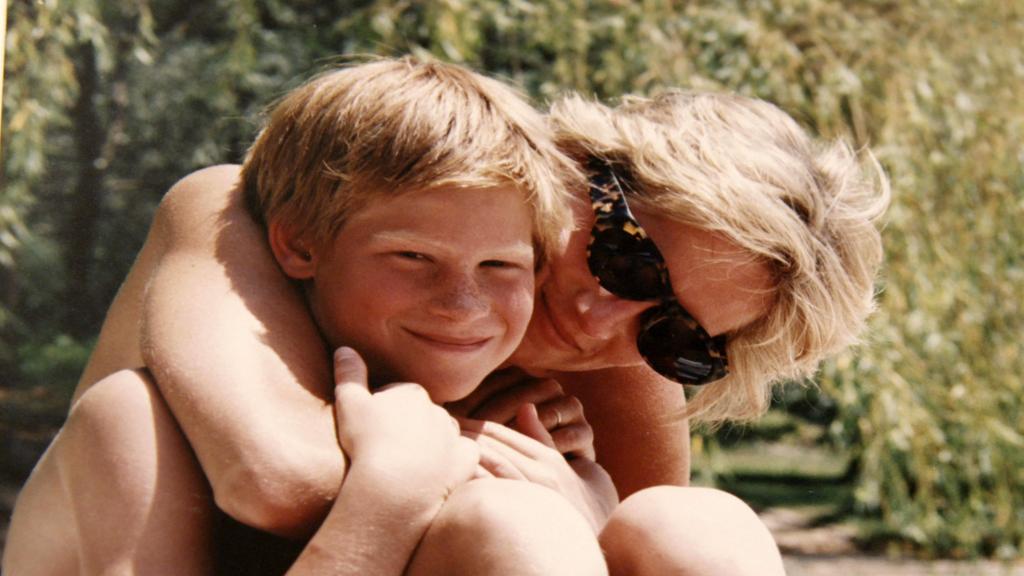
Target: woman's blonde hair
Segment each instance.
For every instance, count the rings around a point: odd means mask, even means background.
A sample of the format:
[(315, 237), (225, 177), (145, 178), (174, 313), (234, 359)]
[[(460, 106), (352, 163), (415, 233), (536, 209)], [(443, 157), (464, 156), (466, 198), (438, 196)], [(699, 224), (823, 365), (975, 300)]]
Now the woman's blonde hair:
[(250, 210), (262, 224), (278, 219), (319, 243), (334, 237), (349, 216), (375, 198), (452, 186), (482, 188), (512, 184), (523, 192), (532, 211), (538, 264), (563, 231), (572, 225), (568, 183), (581, 177), (574, 163), (555, 147), (543, 116), (535, 110), (512, 87), (455, 65), (408, 58), (385, 59), (340, 68), (320, 74), (287, 94), (269, 109), (269, 119), (247, 154), (241, 173)]
[(599, 157), (619, 169), (630, 190), (630, 202), (686, 224), (723, 235), (767, 265), (775, 278), (767, 315), (728, 336), (729, 376), (700, 389), (689, 402), (688, 415), (709, 422), (757, 417), (767, 409), (773, 382), (811, 376), (823, 358), (855, 342), (874, 306), (874, 282), (884, 254), (876, 224), (889, 202), (888, 180), (868, 151), (860, 156), (843, 142), (822, 143), (812, 140), (791, 117), (767, 102), (730, 94), (673, 91), (653, 98), (628, 98), (615, 109), (573, 95), (553, 104), (550, 115), (560, 147), (576, 158)]

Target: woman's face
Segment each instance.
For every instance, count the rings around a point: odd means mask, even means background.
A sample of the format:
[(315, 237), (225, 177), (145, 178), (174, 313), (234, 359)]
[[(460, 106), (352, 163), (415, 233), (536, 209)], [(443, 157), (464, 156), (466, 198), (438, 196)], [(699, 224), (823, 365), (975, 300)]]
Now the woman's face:
[[(595, 218), (587, 202), (576, 213), (579, 228), (572, 233), (561, 252), (553, 255), (548, 273), (539, 287), (533, 315), (523, 341), (511, 358), (512, 363), (532, 373), (593, 370), (602, 368), (643, 364), (636, 343), (641, 314), (658, 303), (631, 301), (615, 296), (600, 286), (590, 271), (587, 262), (587, 246)], [(770, 300), (772, 278), (767, 267), (721, 235), (694, 228), (633, 206), (634, 215), (665, 257), (676, 299), (713, 336), (734, 331), (749, 324), (767, 312)]]

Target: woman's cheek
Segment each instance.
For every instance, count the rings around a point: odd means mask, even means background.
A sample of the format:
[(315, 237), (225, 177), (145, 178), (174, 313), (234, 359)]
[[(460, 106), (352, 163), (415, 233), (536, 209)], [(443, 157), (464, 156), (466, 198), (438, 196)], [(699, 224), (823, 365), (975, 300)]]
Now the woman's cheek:
[(509, 322), (514, 326), (517, 333), (517, 338), (521, 338), (527, 327), (533, 312), (535, 296), (535, 285), (532, 273), (527, 280), (522, 282), (509, 294), (508, 301), (511, 308), (510, 313), (517, 319), (513, 322)]

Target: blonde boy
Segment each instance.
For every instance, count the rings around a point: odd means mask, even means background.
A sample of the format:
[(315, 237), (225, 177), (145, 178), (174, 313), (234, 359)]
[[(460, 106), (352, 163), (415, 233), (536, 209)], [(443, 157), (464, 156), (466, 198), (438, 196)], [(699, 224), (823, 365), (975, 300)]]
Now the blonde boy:
[[(496, 529), (541, 571), (588, 573), (604, 570), (590, 526), (568, 502), (537, 486), (491, 479), (466, 483), (479, 472), (480, 451), (437, 404), (463, 397), (510, 355), (524, 332), (532, 309), (535, 269), (570, 221), (564, 184), (576, 171), (550, 144), (541, 117), (504, 85), (453, 66), (404, 59), (379, 61), (322, 74), (282, 98), (249, 153), (242, 175), (248, 208), (266, 229), (267, 247), (292, 283), (269, 287), (261, 299), (246, 302), (253, 322), (307, 305), (328, 347), (354, 346), (367, 362), (369, 385), (348, 375), (362, 364), (350, 351), (337, 358), (345, 374), (337, 403), (339, 445), (311, 447), (292, 442), (275, 452), (277, 439), (259, 435), (261, 391), (188, 387), (190, 370), (249, 370), (248, 358), (233, 357), (230, 342), (208, 342), (225, 350), (222, 367), (193, 366), (185, 359), (157, 367), (144, 362), (143, 337), (160, 340), (167, 318), (137, 327), (143, 298), (166, 298), (173, 320), (198, 326), (217, 319), (197, 316), (189, 294), (175, 292), (174, 274), (220, 274), (237, 279), (253, 271), (229, 267), (205, 269), (184, 255), (155, 265), (180, 222), (176, 197), (191, 192), (178, 189), (165, 203), (135, 267), (112, 305), (98, 344), (78, 388), (68, 421), (27, 482), (16, 508), (4, 561), (4, 572), (23, 574), (124, 573), (206, 573), (213, 569), (210, 531), (213, 503), (239, 521), (283, 536), (308, 536), (338, 497), (331, 514), (329, 543), (349, 554), (343, 566), (354, 573), (401, 573), (437, 516), (449, 531), (459, 518), (471, 519), (481, 536)], [(325, 462), (303, 491), (267, 480), (290, 460), (308, 457)], [(287, 392), (331, 411), (334, 391), (309, 385), (320, 380), (291, 375), (297, 386)], [(265, 343), (281, 353), (321, 358), (311, 364), (329, 370), (326, 350), (293, 350), (268, 332)], [(220, 238), (232, 234), (239, 205), (222, 206), (222, 222), (206, 222)], [(431, 573), (438, 566), (427, 544), (410, 570)], [(500, 493), (503, 508), (481, 517), (478, 499)], [(312, 545), (294, 569), (317, 569), (318, 549)], [(544, 519), (510, 517), (505, 510), (547, 509)], [(568, 555), (562, 547), (576, 537), (579, 545)], [(501, 564), (488, 556), (486, 563), (499, 573)], [(287, 409), (273, 417), (288, 420)]]

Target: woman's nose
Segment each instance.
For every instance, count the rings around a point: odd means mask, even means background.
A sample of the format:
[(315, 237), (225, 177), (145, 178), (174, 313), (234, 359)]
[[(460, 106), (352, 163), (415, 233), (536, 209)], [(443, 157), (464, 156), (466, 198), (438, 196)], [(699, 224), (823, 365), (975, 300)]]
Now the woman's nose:
[(608, 340), (625, 333), (631, 334), (636, 330), (637, 320), (643, 312), (658, 304), (656, 301), (636, 301), (620, 298), (610, 293), (602, 288), (578, 294), (575, 302), (580, 320), (580, 326), (584, 333), (593, 338), (601, 340)]

